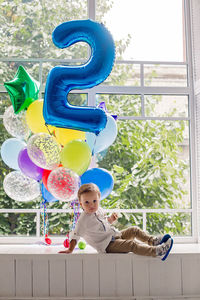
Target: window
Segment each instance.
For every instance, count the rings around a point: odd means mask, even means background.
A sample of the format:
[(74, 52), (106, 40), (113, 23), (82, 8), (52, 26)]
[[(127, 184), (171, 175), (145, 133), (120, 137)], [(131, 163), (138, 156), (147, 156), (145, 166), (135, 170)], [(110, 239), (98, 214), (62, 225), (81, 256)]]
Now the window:
[[(5, 1), (0, 14), (1, 30), (3, 38), (0, 55), (1, 65), (0, 110), (2, 117), (6, 107), (12, 105), (3, 85), (6, 80), (12, 79), (19, 65), (23, 65), (30, 74), (41, 83), (40, 97), (43, 98), (46, 79), (49, 70), (59, 64), (80, 64), (88, 60), (88, 46), (81, 43), (66, 49), (56, 49), (51, 40), (51, 34), (55, 26), (65, 21), (90, 18), (104, 23), (114, 36), (116, 47), (116, 59), (114, 67), (110, 75), (104, 83), (89, 90), (72, 92), (69, 99), (73, 105), (96, 105), (105, 100), (108, 113), (118, 114), (118, 135), (115, 143), (106, 150), (96, 155), (96, 165), (112, 172), (115, 180), (114, 190), (108, 198), (102, 201), (102, 206), (108, 211), (117, 210), (120, 214), (118, 225), (119, 229), (135, 224), (153, 234), (164, 232), (172, 233), (178, 241), (194, 242), (197, 238), (197, 223), (195, 184), (193, 180), (195, 173), (195, 152), (193, 90), (191, 59), (190, 23), (188, 2), (180, 0), (170, 1), (148, 0), (101, 1), (97, 0), (79, 1), (59, 1), (55, 4), (49, 0), (41, 4), (36, 1)], [(42, 211), (40, 207), (40, 199), (25, 203), (12, 200), (4, 192), (1, 185), (0, 218), (0, 234), (3, 240), (13, 240), (13, 235), (17, 241), (30, 238), (37, 240), (42, 233)], [(73, 211), (69, 204), (60, 202), (48, 203), (49, 235), (65, 235), (70, 228)], [(1, 143), (9, 137), (1, 120)], [(11, 171), (1, 160), (1, 178)]]

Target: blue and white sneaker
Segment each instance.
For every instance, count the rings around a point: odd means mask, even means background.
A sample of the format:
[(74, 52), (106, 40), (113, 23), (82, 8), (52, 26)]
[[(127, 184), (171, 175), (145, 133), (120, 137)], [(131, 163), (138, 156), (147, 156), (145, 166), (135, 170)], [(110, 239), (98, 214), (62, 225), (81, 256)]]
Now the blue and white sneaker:
[(172, 237), (168, 234), (163, 235), (165, 236), (157, 236), (153, 238), (153, 246), (156, 246), (166, 242), (169, 238), (170, 238)]
[(162, 256), (161, 260), (163, 261), (166, 260), (166, 259), (168, 256), (172, 248), (173, 244), (173, 240), (170, 236), (170, 238), (168, 238), (166, 242), (164, 242), (161, 244), (157, 246), (156, 247), (156, 256)]

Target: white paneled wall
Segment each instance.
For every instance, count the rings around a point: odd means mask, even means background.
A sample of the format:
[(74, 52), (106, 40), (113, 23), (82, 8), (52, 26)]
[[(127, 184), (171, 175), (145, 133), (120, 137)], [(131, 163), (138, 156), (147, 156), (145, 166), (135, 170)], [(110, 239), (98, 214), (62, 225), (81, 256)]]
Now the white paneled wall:
[(68, 255), (52, 254), (0, 254), (0, 299), (21, 299), (26, 298), (45, 299), (49, 297), (59, 299), (70, 299), (74, 297), (77, 299), (137, 299), (196, 299), (200, 299), (200, 254), (171, 254), (167, 261), (163, 262), (158, 259), (138, 256), (131, 254), (88, 254), (72, 254)]

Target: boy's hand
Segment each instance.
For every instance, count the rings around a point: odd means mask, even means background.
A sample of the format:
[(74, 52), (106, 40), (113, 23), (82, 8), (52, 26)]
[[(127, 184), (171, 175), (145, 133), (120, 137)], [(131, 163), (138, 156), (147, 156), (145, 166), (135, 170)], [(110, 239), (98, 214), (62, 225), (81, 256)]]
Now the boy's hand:
[(109, 217), (108, 218), (108, 222), (111, 224), (118, 219), (118, 217), (117, 213), (111, 213), (113, 214)]
[(75, 247), (77, 242), (75, 242), (77, 241), (73, 239), (70, 241), (69, 248), (68, 249), (61, 251), (57, 252), (60, 253), (66, 253), (67, 254), (72, 253)]
[(65, 253), (66, 254), (67, 253), (68, 254), (73, 252), (73, 250), (67, 249), (65, 250), (57, 252), (60, 253)]

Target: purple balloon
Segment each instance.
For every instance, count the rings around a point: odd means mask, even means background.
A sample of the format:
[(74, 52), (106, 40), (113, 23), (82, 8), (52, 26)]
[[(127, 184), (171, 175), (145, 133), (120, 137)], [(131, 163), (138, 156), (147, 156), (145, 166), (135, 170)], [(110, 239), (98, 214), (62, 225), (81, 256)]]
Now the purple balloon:
[(25, 148), (21, 150), (18, 157), (18, 163), (19, 167), (23, 174), (38, 181), (39, 181), (42, 179), (43, 169), (33, 163), (33, 162), (30, 158), (27, 151), (27, 148)]

